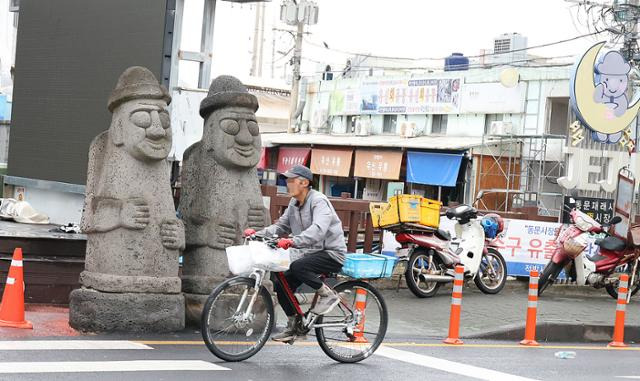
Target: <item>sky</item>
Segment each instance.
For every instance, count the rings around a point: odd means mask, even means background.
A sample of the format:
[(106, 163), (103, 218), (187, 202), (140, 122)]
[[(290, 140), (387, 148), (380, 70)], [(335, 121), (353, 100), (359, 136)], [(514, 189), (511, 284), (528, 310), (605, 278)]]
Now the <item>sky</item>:
[[(307, 28), (303, 50), (303, 74), (315, 74), (330, 63), (334, 69), (342, 69), (349, 55), (334, 50), (358, 53), (400, 57), (444, 57), (455, 51), (474, 56), (482, 49), (491, 49), (494, 38), (504, 33), (518, 32), (527, 37), (529, 47), (566, 39), (592, 32), (589, 28), (585, 8), (560, 0), (463, 0), (457, 1), (405, 0), (384, 1), (378, 0), (316, 0), (320, 10), (318, 24)], [(245, 81), (249, 80), (255, 24), (255, 4), (241, 4), (217, 1), (214, 38), (213, 76), (231, 74)], [(265, 3), (266, 13), (262, 77), (271, 77), (272, 45), (275, 36), (275, 52), (274, 77), (281, 82), (284, 73), (291, 73), (288, 58), (279, 53), (287, 52), (293, 45), (293, 39), (287, 32), (272, 32), (272, 28), (293, 29), (278, 21), (280, 1)], [(199, 50), (203, 0), (186, 0), (182, 44), (182, 50)], [(530, 50), (530, 54), (551, 57), (577, 55), (599, 40), (608, 40), (610, 36), (604, 33), (568, 43)], [(186, 63), (180, 69), (180, 83), (193, 86), (197, 79), (197, 63)], [(440, 61), (419, 61), (422, 66), (440, 66)], [(331, 50), (320, 47), (325, 41)]]

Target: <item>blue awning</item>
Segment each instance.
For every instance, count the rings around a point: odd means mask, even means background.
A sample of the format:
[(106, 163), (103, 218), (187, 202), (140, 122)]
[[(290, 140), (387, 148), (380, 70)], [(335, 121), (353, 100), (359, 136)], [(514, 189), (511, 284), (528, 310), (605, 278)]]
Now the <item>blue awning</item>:
[(407, 182), (438, 186), (455, 187), (463, 154), (455, 154), (416, 152), (408, 151), (407, 156)]

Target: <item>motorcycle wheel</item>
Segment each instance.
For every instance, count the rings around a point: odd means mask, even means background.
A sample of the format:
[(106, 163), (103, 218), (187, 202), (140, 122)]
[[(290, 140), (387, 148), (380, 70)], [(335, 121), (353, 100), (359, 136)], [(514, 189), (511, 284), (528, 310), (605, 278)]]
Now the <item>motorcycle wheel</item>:
[(561, 271), (563, 267), (561, 264), (557, 264), (551, 261), (545, 266), (539, 279), (538, 288), (538, 296), (542, 295), (543, 291), (550, 285), (554, 283), (557, 277)]
[[(497, 294), (503, 289), (506, 283), (507, 275), (507, 269), (506, 262), (500, 253), (495, 249), (489, 248), (487, 254), (483, 254), (478, 272), (474, 278), (474, 282), (481, 291), (486, 294)], [(489, 269), (488, 266), (490, 260), (495, 272), (494, 274), (487, 274)]]
[[(608, 294), (613, 298), (617, 300), (618, 298), (618, 289), (619, 281), (615, 281), (617, 282), (611, 283), (606, 285), (605, 288)], [(634, 284), (630, 286), (631, 292), (631, 296), (634, 296), (640, 289), (640, 267), (639, 265), (636, 271), (636, 275), (634, 280)], [(627, 273), (631, 277), (632, 266), (625, 264), (621, 269), (620, 273)]]
[(409, 259), (405, 273), (406, 281), (409, 290), (416, 296), (420, 298), (426, 298), (434, 296), (437, 292), (441, 284), (437, 282), (425, 282), (422, 278), (422, 272), (425, 270), (429, 270), (433, 272), (442, 270), (442, 262), (437, 255), (433, 255), (432, 266), (433, 264), (433, 269), (429, 269), (429, 254), (424, 250), (415, 250)]

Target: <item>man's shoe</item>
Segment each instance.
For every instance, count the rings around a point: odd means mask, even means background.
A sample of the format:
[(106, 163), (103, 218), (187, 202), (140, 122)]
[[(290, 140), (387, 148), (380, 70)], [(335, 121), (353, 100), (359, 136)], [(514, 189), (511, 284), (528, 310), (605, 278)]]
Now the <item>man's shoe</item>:
[(338, 294), (332, 289), (325, 285), (324, 285), (317, 291), (319, 296), (319, 297), (311, 311), (315, 314), (320, 315), (324, 315), (328, 313), (340, 303), (340, 298)]
[(270, 338), (274, 341), (283, 342), (290, 341), (296, 338), (297, 334), (296, 323), (296, 316), (291, 316), (293, 317), (288, 317), (288, 321), (286, 327), (283, 332), (274, 335)]

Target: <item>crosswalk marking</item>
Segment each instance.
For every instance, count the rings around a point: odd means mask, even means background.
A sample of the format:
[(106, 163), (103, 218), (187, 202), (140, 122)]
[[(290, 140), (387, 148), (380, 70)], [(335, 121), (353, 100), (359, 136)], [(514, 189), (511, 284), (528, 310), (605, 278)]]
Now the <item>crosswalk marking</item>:
[(212, 371), (231, 370), (229, 369), (206, 361), (196, 360), (137, 360), (135, 361), (71, 361), (49, 362), (0, 362), (0, 374), (55, 373), (105, 372), (125, 372), (148, 371)]
[(137, 342), (118, 340), (26, 340), (24, 341), (0, 341), (0, 350), (53, 350), (137, 350), (154, 349), (147, 345)]
[(430, 368), (436, 369), (477, 379), (495, 381), (534, 381), (533, 379), (517, 376), (488, 369), (442, 359), (387, 347), (381, 345), (375, 353), (377, 355), (400, 361)]

